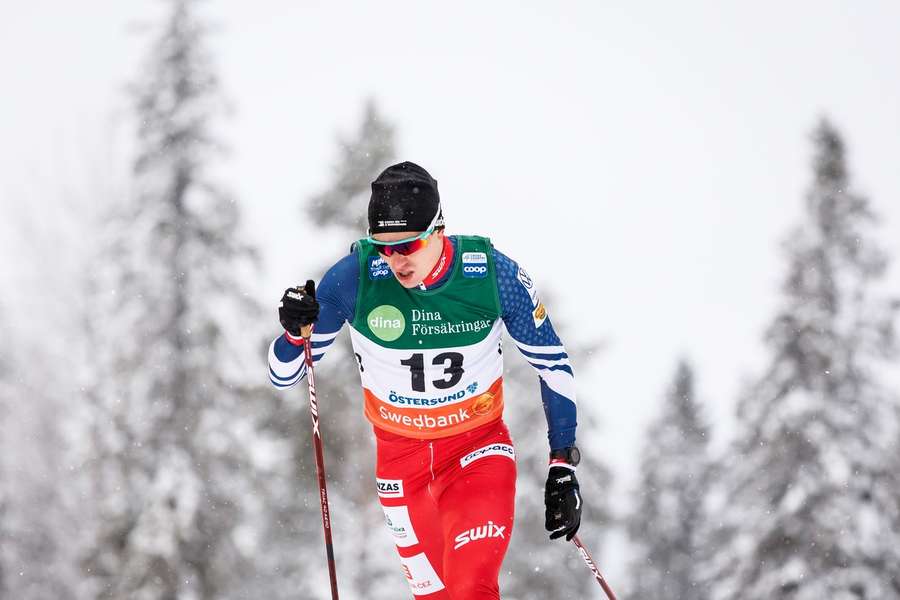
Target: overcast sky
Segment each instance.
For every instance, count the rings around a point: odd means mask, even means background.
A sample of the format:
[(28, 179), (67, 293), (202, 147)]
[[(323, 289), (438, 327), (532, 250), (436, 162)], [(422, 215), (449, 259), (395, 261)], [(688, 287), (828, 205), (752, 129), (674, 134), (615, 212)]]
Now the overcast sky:
[[(232, 149), (225, 178), (245, 206), (247, 235), (264, 252), (266, 272), (257, 290), (262, 301), (273, 307), (285, 286), (321, 274), (309, 271), (329, 257), (337, 259), (349, 240), (325, 238), (302, 227), (299, 202), (326, 186), (337, 154), (336, 136), (355, 133), (368, 96), (398, 128), (399, 159), (417, 161), (438, 178), (449, 231), (487, 235), (557, 298), (550, 310), (564, 338), (607, 343), (594, 368), (578, 370), (579, 357), (573, 357), (580, 388), (602, 418), (605, 433), (595, 446), (617, 471), (616, 504), (626, 506), (645, 424), (656, 409), (681, 354), (693, 361), (708, 414), (723, 441), (740, 381), (763, 366), (761, 334), (773, 311), (783, 270), (778, 246), (798, 214), (810, 174), (810, 132), (821, 115), (828, 115), (846, 138), (853, 181), (883, 217), (880, 241), (900, 259), (900, 2), (652, 2), (617, 5), (601, 2), (471, 2), (437, 3), (208, 1), (205, 11), (220, 27), (213, 41), (220, 73), (236, 114), (221, 132)], [(148, 39), (133, 32), (160, 15), (164, 3), (112, 0), (0, 2), (0, 106), (0, 206), (4, 217), (23, 205), (52, 223), (61, 196), (72, 191), (89, 196), (119, 178), (117, 168), (127, 164), (128, 106), (121, 89), (134, 76)], [(31, 252), (19, 237), (0, 228), (4, 287)], [(900, 290), (896, 267), (890, 285)]]

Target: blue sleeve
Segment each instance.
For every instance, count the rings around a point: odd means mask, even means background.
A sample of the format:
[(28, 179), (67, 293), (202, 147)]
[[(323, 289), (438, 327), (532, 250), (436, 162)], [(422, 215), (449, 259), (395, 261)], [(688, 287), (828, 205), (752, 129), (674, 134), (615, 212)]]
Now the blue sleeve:
[[(354, 251), (340, 260), (327, 271), (319, 283), (316, 294), (320, 307), (319, 317), (315, 324), (311, 339), (314, 364), (318, 363), (334, 340), (345, 322), (352, 322), (355, 314), (356, 299), (359, 282), (359, 270), (358, 253)], [(303, 347), (294, 345), (282, 334), (271, 343), (268, 357), (270, 382), (276, 387), (281, 389), (292, 387), (306, 375)]]
[(544, 305), (529, 274), (509, 257), (494, 249), (493, 253), (496, 271), (502, 318), (509, 334), (520, 351), (538, 374), (544, 410), (548, 425), (548, 437), (551, 450), (575, 445), (577, 414), (574, 375), (566, 351), (553, 327)]

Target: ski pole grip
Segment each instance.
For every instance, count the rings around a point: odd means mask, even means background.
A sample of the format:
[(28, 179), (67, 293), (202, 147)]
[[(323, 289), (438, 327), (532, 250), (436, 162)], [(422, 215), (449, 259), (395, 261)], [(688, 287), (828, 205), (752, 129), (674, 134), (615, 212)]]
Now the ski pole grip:
[[(304, 294), (309, 296), (315, 300), (316, 295), (315, 284), (314, 280), (308, 279), (302, 289)], [(301, 337), (308, 341), (309, 341), (312, 333), (312, 323), (307, 325), (301, 326)]]

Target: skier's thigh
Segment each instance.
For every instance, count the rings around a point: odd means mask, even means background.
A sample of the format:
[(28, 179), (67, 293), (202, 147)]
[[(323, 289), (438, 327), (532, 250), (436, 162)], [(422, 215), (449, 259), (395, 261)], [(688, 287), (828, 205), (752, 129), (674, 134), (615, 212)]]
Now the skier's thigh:
[(513, 526), (516, 476), (515, 461), (503, 456), (491, 456), (475, 461), (462, 469), (457, 479), (445, 489), (440, 498), (439, 506), (444, 528), (445, 541), (443, 571), (445, 585), (450, 593), (451, 600), (485, 600), (499, 597), (498, 580), (501, 565), (509, 544)]
[(451, 600), (444, 588), (442, 571), (443, 537), (437, 510), (437, 505), (427, 489), (423, 488), (412, 494), (406, 494), (401, 497), (380, 498), (385, 517), (386, 524), (395, 544), (400, 558), (401, 570), (416, 600)]

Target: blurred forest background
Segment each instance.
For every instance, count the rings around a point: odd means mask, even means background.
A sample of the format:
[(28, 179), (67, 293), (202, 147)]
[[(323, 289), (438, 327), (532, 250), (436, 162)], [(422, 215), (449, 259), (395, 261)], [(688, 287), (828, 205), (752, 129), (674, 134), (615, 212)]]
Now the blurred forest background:
[[(0, 598), (12, 600), (123, 599), (155, 600), (320, 599), (329, 598), (305, 386), (282, 394), (270, 389), (265, 371), (265, 347), (278, 332), (273, 298), (262, 301), (253, 289), (264, 259), (291, 262), (316, 277), (336, 259), (298, 243), (289, 255), (268, 256), (245, 235), (244, 210), (250, 199), (238, 197), (228, 177), (229, 144), (220, 131), (233, 109), (208, 38), (214, 30), (194, 1), (170, 0), (164, 18), (139, 35), (146, 44), (144, 61), (128, 85), (128, 170), (105, 179), (93, 196), (65, 198), (62, 212), (36, 223), (4, 197), (2, 218), (26, 250), (4, 246), (3, 261), (10, 273), (0, 298)], [(700, 390), (704, 375), (686, 356), (672, 356), (668, 387), (660, 391), (627, 490), (615, 486), (620, 467), (605, 456), (603, 410), (627, 410), (628, 398), (602, 398), (582, 387), (580, 421), (578, 436), (587, 456), (579, 471), (587, 507), (582, 537), (600, 565), (629, 557), (610, 581), (622, 599), (691, 600), (900, 600), (900, 396), (891, 382), (897, 380), (896, 312), (900, 309), (900, 285), (889, 278), (892, 257), (878, 230), (880, 208), (897, 198), (868, 198), (851, 177), (854, 153), (830, 119), (810, 114), (805, 194), (792, 200), (795, 225), (784, 233), (775, 299), (763, 332), (765, 363), (756, 373), (732, 373), (742, 392), (726, 402), (736, 410), (723, 441)], [(409, 597), (373, 487), (374, 444), (362, 414), (358, 378), (345, 333), (319, 378), (339, 582), (344, 599), (386, 600)], [(505, 379), (512, 399), (505, 413), (520, 455), (516, 528), (500, 586), (508, 600), (602, 598), (601, 592), (572, 546), (547, 542), (543, 526), (546, 433), (536, 377), (516, 353), (508, 352)], [(376, 100), (361, 98), (357, 119), (332, 149), (333, 167), (327, 187), (298, 201), (286, 219), (346, 244), (363, 234), (370, 181), (387, 165), (405, 158), (398, 150), (399, 115), (384, 114)], [(553, 315), (579, 374), (604, 361), (604, 339), (566, 335), (603, 319), (575, 322), (593, 308), (585, 298), (578, 313)], [(546, 290), (551, 308), (560, 291)], [(30, 320), (13, 319), (32, 308)]]

